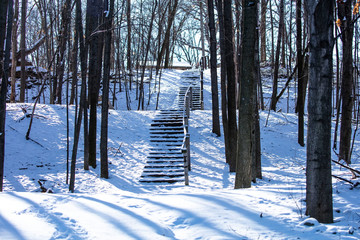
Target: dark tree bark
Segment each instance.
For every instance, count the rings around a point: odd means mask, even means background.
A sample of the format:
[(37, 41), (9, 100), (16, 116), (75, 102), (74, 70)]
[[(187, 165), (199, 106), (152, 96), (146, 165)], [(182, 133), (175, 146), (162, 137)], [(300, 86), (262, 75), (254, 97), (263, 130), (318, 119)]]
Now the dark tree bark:
[(57, 83), (57, 86), (54, 85), (54, 102), (56, 101), (57, 104), (62, 104), (62, 90), (64, 74), (65, 67), (64, 63), (64, 59), (68, 40), (69, 34), (69, 29), (71, 18), (71, 0), (66, 0), (62, 8), (61, 13), (61, 25), (59, 37), (59, 44), (58, 42), (59, 48), (57, 58), (56, 74), (56, 78), (55, 83)]
[[(12, 50), (12, 56), (15, 56), (17, 52), (18, 45), (17, 36), (18, 38), (17, 32), (18, 28), (19, 8), (19, 0), (15, 0), (14, 9), (14, 18), (12, 30), (12, 38), (11, 43), (12, 41), (12, 47), (11, 52)], [(16, 99), (16, 94), (15, 90), (16, 86), (16, 76), (17, 59), (14, 57), (12, 57), (11, 70), (11, 89), (10, 102), (15, 103)]]
[(280, 65), (280, 55), (281, 41), (283, 37), (284, 25), (284, 0), (280, 0), (279, 11), (280, 11), (279, 16), (279, 21), (278, 34), (276, 51), (275, 56), (274, 70), (273, 83), (273, 90), (270, 104), (270, 108), (271, 110), (276, 111), (277, 100), (276, 95), (277, 97), (278, 81), (278, 73)]
[[(6, 97), (8, 81), (9, 73), (10, 56), (11, 42), (12, 26), (13, 16), (13, 0), (5, 1), (0, 2), (0, 22), (1, 26), (5, 26), (0, 31), (0, 76), (2, 80), (1, 82), (0, 97), (0, 192), (4, 191), (3, 190), (4, 166), (5, 156), (5, 131), (6, 109)], [(5, 29), (6, 31), (6, 40), (5, 51), (3, 52), (4, 47), (5, 35)]]
[(219, 110), (218, 90), (217, 73), (217, 65), (216, 42), (215, 24), (214, 15), (214, 5), (213, 0), (208, 0), (208, 9), (209, 19), (210, 41), (210, 57), (211, 79), (212, 101), (212, 132), (219, 136), (221, 135), (220, 131)]
[(229, 144), (230, 146), (229, 135), (228, 118), (227, 91), (227, 81), (226, 70), (226, 66), (225, 39), (224, 29), (223, 10), (223, 1), (221, 0), (217, 0), (216, 3), (217, 10), (218, 14), (219, 26), (220, 49), (221, 65), (220, 70), (221, 78), (220, 76), (221, 84), (221, 104), (222, 118), (223, 128), (224, 134), (225, 148), (226, 163), (229, 164), (230, 157)]
[(72, 78), (71, 87), (71, 91), (69, 103), (70, 105), (74, 104), (75, 100), (76, 97), (77, 99), (77, 92), (78, 78), (77, 73), (78, 75), (78, 45), (79, 39), (76, 27), (76, 25), (75, 23), (74, 30), (74, 42), (73, 47), (71, 51), (71, 61), (70, 65), (71, 65)]
[(303, 65), (302, 42), (302, 27), (303, 29), (301, 16), (302, 2), (301, 0), (296, 0), (296, 47), (297, 51), (298, 79), (298, 97), (297, 101), (298, 117), (298, 142), (300, 146), (304, 146), (305, 145), (304, 140), (304, 117), (305, 93), (306, 89), (304, 86), (306, 81), (303, 74)]
[(333, 223), (332, 189), (331, 164), (331, 102), (332, 80), (333, 69), (332, 64), (333, 40), (333, 21), (334, 1), (322, 0), (318, 1), (312, 0), (308, 0), (306, 3), (309, 22), (310, 40), (309, 45), (310, 53), (309, 92), (308, 115), (307, 155), (306, 182), (306, 214), (322, 223)]
[[(76, 18), (75, 22), (76, 28), (76, 34), (78, 34), (80, 49), (81, 76), (82, 80), (80, 98), (80, 105), (78, 113), (78, 116), (76, 116), (76, 120), (74, 134), (74, 138), (72, 154), (71, 161), (70, 178), (69, 191), (74, 193), (75, 186), (75, 182), (76, 162), (78, 145), (81, 127), (82, 118), (83, 112), (86, 108), (86, 89), (87, 63), (86, 65), (87, 59), (87, 48), (84, 39), (81, 12), (81, 0), (76, 0)], [(88, 116), (85, 113), (84, 116)], [(84, 120), (84, 126), (85, 124), (85, 118)]]
[(235, 67), (234, 54), (233, 31), (233, 26), (232, 9), (231, 0), (224, 0), (223, 5), (224, 30), (226, 61), (227, 88), (228, 124), (228, 130), (229, 144), (228, 148), (229, 152), (229, 161), (230, 172), (235, 172), (236, 170), (237, 134), (236, 109), (236, 85)]
[(20, 102), (23, 103), (25, 102), (25, 90), (26, 80), (25, 61), (25, 55), (26, 45), (25, 40), (26, 36), (26, 26), (27, 0), (22, 0), (21, 15), (21, 37), (20, 41), (21, 61), (21, 71), (20, 90)]
[(247, 188), (251, 187), (252, 173), (252, 164), (256, 161), (252, 158), (256, 155), (253, 154), (254, 136), (255, 127), (254, 122), (254, 112), (255, 108), (254, 104), (255, 100), (254, 96), (256, 80), (257, 70), (255, 62), (256, 46), (255, 44), (259, 42), (256, 40), (257, 14), (257, 4), (254, 4), (253, 0), (243, 0), (243, 7), (242, 32), (242, 41), (241, 62), (242, 64), (241, 69), (239, 107), (239, 119), (237, 145), (237, 161), (236, 168), (235, 189), (242, 188)]
[(261, 46), (260, 50), (261, 54), (261, 62), (265, 62), (266, 60), (266, 22), (266, 16), (267, 6), (268, 0), (261, 0), (261, 15), (260, 28)]
[(96, 154), (97, 146), (96, 148), (97, 132), (97, 105), (98, 101), (100, 84), (102, 63), (103, 38), (103, 34), (101, 31), (101, 19), (103, 12), (103, 7), (102, 0), (88, 0), (87, 9), (87, 33), (89, 45), (88, 89), (89, 91), (88, 95), (89, 99), (90, 110), (89, 125), (88, 132), (89, 130), (89, 165), (94, 168), (96, 168)]
[(131, 0), (126, 0), (126, 5), (127, 23), (127, 63), (127, 69), (129, 73), (129, 83), (130, 91), (132, 88), (132, 66), (131, 47), (131, 28), (132, 30), (131, 23)]
[(351, 123), (352, 119), (353, 97), (353, 64), (352, 47), (353, 35), (354, 29), (352, 21), (352, 0), (349, 0), (338, 3), (338, 16), (341, 21), (341, 37), (343, 44), (343, 61), (342, 68), (341, 91), (341, 111), (340, 142), (339, 159), (343, 159), (349, 164), (351, 163), (350, 150), (351, 145), (352, 125)]
[(101, 136), (100, 143), (101, 174), (100, 175), (101, 178), (109, 178), (108, 163), (108, 130), (109, 100), (109, 88), (111, 57), (112, 28), (112, 22), (114, 11), (114, 0), (110, 0), (110, 7), (108, 1), (109, 0), (105, 0), (105, 12), (106, 12), (104, 20), (105, 28), (106, 32), (105, 35), (104, 48), (105, 46), (104, 53), (104, 70), (102, 98)]

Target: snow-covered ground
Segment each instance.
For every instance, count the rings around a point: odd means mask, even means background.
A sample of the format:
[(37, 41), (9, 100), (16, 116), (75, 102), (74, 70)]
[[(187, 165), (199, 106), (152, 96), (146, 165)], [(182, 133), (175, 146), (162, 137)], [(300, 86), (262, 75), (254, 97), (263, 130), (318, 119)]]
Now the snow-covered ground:
[[(286, 112), (286, 95), (279, 106), (284, 112), (260, 112), (263, 177), (249, 189), (234, 190), (234, 174), (229, 174), (225, 161), (223, 137), (216, 137), (211, 132), (211, 110), (209, 72), (205, 73), (205, 111), (192, 111), (190, 123), (192, 170), (190, 174), (190, 186), (185, 186), (181, 183), (170, 185), (155, 185), (138, 183), (149, 151), (149, 126), (155, 114), (155, 110), (143, 111), (126, 111), (125, 97), (119, 98), (116, 110), (111, 110), (109, 117), (109, 143), (110, 179), (99, 179), (99, 168), (83, 171), (83, 149), (81, 143), (78, 156), (75, 193), (69, 193), (66, 183), (66, 107), (57, 105), (38, 105), (30, 136), (31, 140), (24, 140), (30, 119), (24, 117), (21, 106), (31, 111), (32, 104), (7, 104), (6, 139), (6, 155), (4, 192), (0, 194), (0, 239), (187, 239), (360, 239), (360, 187), (351, 188), (349, 184), (333, 179), (335, 224), (320, 224), (305, 216), (305, 177), (306, 149), (297, 145), (297, 118), (295, 114)], [(182, 71), (169, 70), (164, 72), (161, 82), (160, 109), (173, 108), (176, 104), (176, 97)], [(356, 141), (353, 154), (354, 167), (360, 169), (359, 135)], [(334, 165), (333, 170), (336, 175), (349, 179), (352, 175), (346, 170)], [(41, 193), (39, 181), (54, 193)], [(154, 109), (156, 98), (154, 93), (147, 109)], [(269, 95), (270, 81), (264, 84), (265, 97)], [(73, 126), (74, 108), (70, 107), (70, 125)], [(132, 109), (137, 109), (135, 99), (132, 103)], [(294, 101), (290, 99), (290, 112)], [(72, 140), (73, 131), (71, 126), (70, 135)], [(314, 224), (308, 227), (304, 222)]]

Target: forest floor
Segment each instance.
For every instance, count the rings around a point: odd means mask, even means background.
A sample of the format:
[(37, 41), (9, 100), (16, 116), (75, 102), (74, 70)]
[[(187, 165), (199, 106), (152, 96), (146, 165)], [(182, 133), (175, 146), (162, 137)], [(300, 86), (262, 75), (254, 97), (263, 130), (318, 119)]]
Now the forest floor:
[[(223, 136), (217, 137), (212, 134), (210, 77), (208, 70), (205, 74), (204, 92), (205, 110), (192, 112), (190, 122), (192, 168), (189, 187), (179, 183), (167, 185), (139, 183), (139, 179), (151, 146), (149, 140), (149, 128), (155, 113), (156, 97), (154, 93), (146, 111), (126, 111), (125, 94), (119, 96), (115, 109), (109, 111), (109, 179), (99, 179), (99, 168), (83, 171), (83, 146), (79, 144), (75, 189), (75, 193), (69, 193), (66, 181), (66, 106), (41, 104), (36, 107), (36, 114), (30, 135), (31, 140), (24, 140), (30, 119), (25, 117), (22, 108), (32, 109), (33, 104), (8, 104), (6, 120), (6, 147), (4, 192), (0, 194), (0, 239), (141, 239), (350, 239), (360, 239), (360, 186), (353, 188), (350, 184), (333, 178), (334, 224), (321, 224), (305, 215), (305, 182), (306, 148), (297, 145), (297, 115), (286, 111), (293, 112), (294, 104), (293, 87), (279, 103), (279, 112), (260, 111), (260, 118), (263, 179), (259, 179), (250, 189), (233, 190), (235, 174), (229, 173), (225, 160)], [(159, 109), (171, 109), (177, 102), (176, 97), (182, 71), (169, 70), (163, 72)], [(360, 170), (360, 137), (357, 133), (353, 153), (353, 167)], [(333, 174), (352, 181), (350, 172), (333, 164)], [(271, 79), (265, 80), (264, 90), (266, 105), (270, 94)], [(74, 118), (74, 107), (70, 107), (70, 135), (72, 141)], [(46, 188), (54, 193), (41, 193), (39, 182)], [(134, 110), (138, 103), (134, 100), (131, 105)], [(101, 116), (99, 108), (99, 125)]]

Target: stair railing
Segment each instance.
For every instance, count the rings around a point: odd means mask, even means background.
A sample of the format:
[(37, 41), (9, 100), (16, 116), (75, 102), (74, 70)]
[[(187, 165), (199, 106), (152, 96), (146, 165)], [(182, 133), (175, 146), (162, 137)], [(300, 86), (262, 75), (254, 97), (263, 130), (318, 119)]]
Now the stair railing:
[(184, 133), (184, 137), (182, 147), (182, 152), (184, 160), (184, 169), (185, 181), (185, 185), (189, 185), (189, 171), (191, 171), (190, 152), (190, 143), (189, 124), (190, 110), (192, 107), (192, 86), (189, 86), (185, 94), (184, 98), (183, 117)]

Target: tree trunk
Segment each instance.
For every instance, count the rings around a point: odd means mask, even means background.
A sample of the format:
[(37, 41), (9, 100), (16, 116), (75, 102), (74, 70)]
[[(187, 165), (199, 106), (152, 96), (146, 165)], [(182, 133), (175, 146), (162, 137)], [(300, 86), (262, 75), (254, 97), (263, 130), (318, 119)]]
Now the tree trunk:
[(274, 68), (273, 87), (272, 97), (271, 98), (270, 109), (274, 111), (276, 111), (277, 100), (276, 98), (277, 94), (278, 82), (278, 73), (280, 65), (280, 55), (281, 41), (283, 36), (284, 24), (284, 0), (280, 0), (280, 5), (279, 7), (280, 15), (278, 31), (277, 46), (276, 48)]
[[(14, 18), (12, 30), (12, 41), (11, 39), (12, 45), (12, 56), (16, 56), (18, 45), (17, 47), (18, 42), (17, 39), (18, 35), (17, 34), (18, 27), (19, 7), (19, 0), (15, 0), (14, 9)], [(16, 57), (12, 57), (11, 78), (11, 89), (10, 102), (15, 103), (16, 99), (16, 73), (17, 61)]]
[[(204, 107), (203, 96), (203, 91), (204, 75), (204, 71), (206, 63), (205, 62), (205, 41), (204, 30), (203, 11), (203, 0), (199, 1), (200, 13), (200, 22), (201, 40), (201, 49), (200, 68), (200, 93), (201, 109), (205, 108)], [(209, 5), (208, 8), (209, 10)]]
[[(145, 53), (144, 63), (146, 63), (148, 58), (149, 50), (150, 52), (151, 37), (154, 20), (158, 2), (159, 1), (155, 0), (153, 3), (153, 7), (151, 17), (150, 24), (147, 37), (147, 42), (146, 46)], [(141, 78), (140, 83), (140, 91), (138, 105), (138, 110), (144, 110), (144, 83), (145, 71), (146, 65), (144, 64), (142, 68)]]
[(261, 16), (260, 27), (261, 45), (261, 62), (265, 62), (266, 60), (266, 16), (267, 6), (268, 0), (261, 0)]
[(132, 30), (131, 23), (131, 0), (127, 0), (126, 2), (127, 26), (127, 64), (127, 68), (129, 75), (129, 85), (131, 91), (132, 89), (132, 66), (131, 47), (131, 28)]
[[(73, 147), (71, 161), (70, 178), (69, 191), (74, 193), (75, 183), (76, 160), (78, 144), (80, 134), (82, 118), (83, 111), (85, 111), (86, 103), (85, 105), (86, 99), (86, 78), (87, 72), (86, 74), (87, 65), (86, 67), (87, 55), (87, 51), (86, 46), (84, 42), (81, 12), (81, 0), (76, 0), (76, 19), (75, 23), (76, 27), (76, 34), (78, 34), (80, 48), (80, 52), (81, 74), (82, 80), (80, 98), (80, 105), (78, 114), (77, 119), (75, 124), (74, 137)], [(84, 117), (88, 115), (84, 114)], [(84, 120), (84, 126), (85, 124), (85, 118)], [(85, 155), (84, 158), (85, 160)]]
[(103, 7), (102, 0), (89, 0), (87, 6), (87, 20), (89, 48), (89, 64), (88, 83), (90, 112), (89, 123), (89, 165), (94, 168), (96, 168), (96, 154), (97, 146), (96, 148), (97, 132), (97, 106), (99, 94), (100, 80), (101, 76), (102, 60), (102, 48), (103, 50), (102, 37), (103, 33), (101, 33), (102, 28), (101, 23), (101, 19), (103, 12)]
[(27, 6), (27, 0), (22, 0), (21, 17), (21, 37), (20, 41), (21, 59), (21, 73), (20, 92), (20, 102), (23, 103), (25, 102), (25, 94), (26, 76), (25, 61), (25, 55), (26, 45), (25, 41), (26, 33), (26, 16), (27, 10), (26, 12)]
[(178, 5), (178, 0), (174, 0), (174, 4), (168, 18), (167, 28), (165, 33), (164, 40), (161, 47), (157, 60), (156, 71), (156, 75), (158, 75), (162, 60), (167, 46), (168, 46), (170, 39), (171, 28), (173, 24)]
[(59, 44), (59, 49), (57, 58), (56, 75), (57, 80), (54, 81), (57, 82), (56, 93), (54, 97), (54, 101), (56, 100), (57, 104), (62, 104), (62, 90), (64, 74), (64, 70), (65, 66), (64, 64), (64, 60), (66, 49), (66, 47), (69, 35), (69, 29), (71, 18), (71, 2), (70, 0), (66, 0), (63, 6), (61, 13), (62, 20), (61, 23), (61, 27), (59, 37), (59, 41), (58, 46)]
[(303, 74), (303, 65), (302, 42), (302, 27), (301, 13), (302, 5), (301, 0), (296, 0), (296, 43), (297, 55), (297, 59), (298, 71), (297, 69), (298, 77), (298, 97), (297, 101), (298, 117), (298, 142), (300, 146), (304, 146), (304, 107), (305, 93), (306, 89), (304, 88), (305, 82), (306, 81)]
[(341, 21), (341, 37), (343, 44), (343, 61), (342, 68), (341, 91), (342, 114), (341, 115), (340, 138), (340, 142), (339, 159), (344, 159), (349, 165), (351, 162), (350, 152), (352, 129), (352, 123), (351, 125), (352, 118), (353, 96), (353, 64), (352, 49), (353, 33), (354, 29), (352, 21), (352, 2), (353, 1), (349, 0), (345, 2), (338, 3), (338, 16)]
[[(0, 22), (1, 26), (5, 26), (0, 31), (0, 68), (1, 68), (0, 72), (2, 80), (0, 92), (0, 192), (4, 191), (3, 190), (4, 167), (5, 153), (5, 131), (6, 109), (6, 98), (7, 88), (9, 73), (10, 55), (11, 43), (12, 25), (13, 19), (13, 0), (7, 1), (1, 1), (0, 6)], [(6, 39), (5, 52), (3, 52), (4, 47), (5, 35), (5, 31), (6, 29)], [(8, 23), (6, 28), (6, 22)]]
[(229, 155), (230, 159), (228, 160), (230, 169), (230, 172), (235, 172), (236, 168), (237, 134), (236, 109), (236, 83), (235, 68), (234, 55), (233, 32), (232, 7), (230, 0), (225, 0), (223, 3), (224, 30), (225, 38), (226, 67), (227, 77), (227, 93), (228, 115), (228, 123), (229, 145)]
[(105, 14), (105, 18), (104, 22), (106, 31), (104, 45), (105, 45), (104, 54), (104, 66), (103, 89), (102, 100), (101, 135), (100, 143), (101, 163), (101, 171), (100, 178), (109, 178), (108, 163), (108, 148), (107, 150), (108, 142), (108, 130), (109, 100), (109, 91), (110, 69), (110, 65), (112, 34), (112, 23), (114, 8), (114, 0), (110, 0), (110, 7), (107, 0), (105, 0), (105, 11), (109, 11)]
[(235, 189), (242, 188), (247, 188), (251, 187), (252, 173), (252, 165), (254, 161), (253, 157), (254, 131), (254, 108), (255, 110), (254, 101), (254, 86), (256, 82), (255, 76), (257, 75), (257, 71), (255, 63), (256, 46), (254, 45), (259, 41), (256, 41), (257, 13), (257, 4), (253, 4), (253, 0), (243, 0), (243, 5), (248, 7), (243, 8), (242, 43), (242, 50), (241, 54), (242, 60), (240, 85), (239, 110), (239, 119), (237, 145), (237, 161), (236, 168)]
[(318, 1), (306, 0), (310, 29), (310, 40), (309, 44), (310, 54), (309, 100), (308, 107), (308, 124), (307, 147), (306, 189), (306, 214), (322, 223), (333, 223), (333, 217), (331, 166), (331, 102), (332, 80), (333, 68), (332, 70), (333, 35), (333, 17), (334, 1), (322, 0)]
[(219, 136), (221, 135), (220, 131), (219, 110), (218, 90), (217, 73), (217, 65), (216, 42), (215, 24), (214, 15), (214, 5), (213, 0), (208, 0), (208, 9), (209, 19), (210, 41), (210, 59), (211, 73), (212, 107), (212, 132)]
[(76, 27), (75, 25), (74, 30), (74, 43), (71, 54), (71, 65), (72, 79), (70, 99), (69, 104), (72, 105), (73, 105), (75, 101), (75, 97), (76, 99), (78, 95), (77, 93), (78, 77), (77, 78), (78, 70), (78, 41), (79, 41)]
[(223, 14), (223, 5), (222, 0), (217, 0), (216, 2), (218, 15), (219, 25), (220, 50), (221, 64), (221, 69), (220, 67), (221, 75), (221, 103), (222, 119), (224, 135), (225, 149), (226, 163), (229, 164), (230, 158), (230, 154), (229, 147), (230, 143), (229, 139), (228, 122), (227, 91), (226, 74), (226, 65), (225, 40)]

